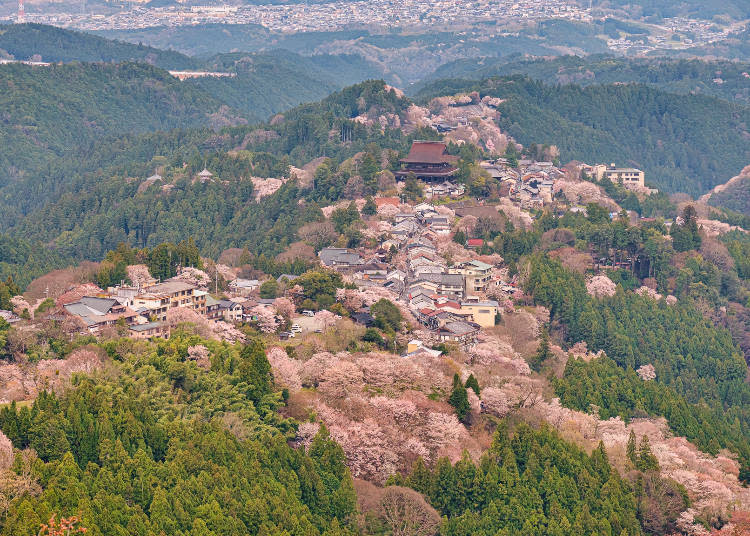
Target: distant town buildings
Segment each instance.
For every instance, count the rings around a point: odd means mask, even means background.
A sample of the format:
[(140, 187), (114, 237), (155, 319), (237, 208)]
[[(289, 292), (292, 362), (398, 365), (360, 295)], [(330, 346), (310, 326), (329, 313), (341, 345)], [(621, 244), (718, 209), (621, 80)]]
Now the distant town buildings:
[[(311, 3), (244, 4), (240, 6), (218, 5), (181, 5), (151, 6), (144, 0), (129, 2), (129, 9), (100, 14), (82, 13), (78, 8), (68, 11), (56, 10), (49, 12), (25, 12), (25, 21), (87, 30), (132, 29), (160, 26), (168, 27), (203, 24), (259, 24), (273, 31), (286, 33), (320, 31), (334, 31), (355, 26), (391, 28), (395, 27), (424, 28), (435, 25), (485, 22), (529, 22), (548, 19), (562, 19), (587, 22), (591, 20), (589, 10), (572, 0), (486, 0), (481, 5), (454, 0), (444, 0), (437, 2), (423, 2), (419, 0), (366, 0), (350, 1), (340, 0)], [(3, 18), (8, 21), (21, 22), (16, 13)]]

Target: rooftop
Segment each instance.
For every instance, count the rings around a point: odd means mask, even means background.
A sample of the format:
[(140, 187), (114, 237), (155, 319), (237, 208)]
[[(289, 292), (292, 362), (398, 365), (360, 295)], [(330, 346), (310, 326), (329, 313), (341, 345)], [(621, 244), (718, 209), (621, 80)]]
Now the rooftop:
[(161, 327), (163, 326), (163, 322), (156, 321), (154, 322), (149, 322), (147, 323), (134, 325), (129, 327), (130, 330), (138, 332), (142, 332)]
[(446, 154), (446, 143), (439, 141), (424, 141), (418, 140), (413, 142), (408, 156), (400, 161), (407, 163), (428, 163), (432, 164), (447, 163), (457, 163), (458, 157)]
[(182, 281), (164, 281), (164, 282), (146, 287), (147, 291), (152, 293), (171, 294), (178, 292), (195, 289), (195, 286), (189, 283)]
[(441, 330), (449, 332), (453, 335), (460, 336), (466, 335), (471, 333), (477, 331), (477, 326), (472, 323), (461, 321), (455, 321), (446, 323)]

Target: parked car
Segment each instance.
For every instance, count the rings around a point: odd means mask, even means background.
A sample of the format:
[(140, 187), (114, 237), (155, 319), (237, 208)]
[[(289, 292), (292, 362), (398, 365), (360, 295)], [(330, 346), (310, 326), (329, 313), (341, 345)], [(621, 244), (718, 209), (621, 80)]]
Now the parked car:
[(314, 312), (310, 310), (303, 310), (302, 313), (305, 316), (312, 317), (314, 316)]
[(286, 340), (290, 338), (294, 338), (295, 337), (295, 333), (293, 332), (282, 332), (279, 334), (279, 338), (282, 340)]

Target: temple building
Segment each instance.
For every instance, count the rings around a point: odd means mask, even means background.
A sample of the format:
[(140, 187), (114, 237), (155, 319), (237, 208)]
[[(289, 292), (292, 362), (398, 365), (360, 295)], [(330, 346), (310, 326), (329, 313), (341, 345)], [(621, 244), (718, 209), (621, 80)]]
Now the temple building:
[(418, 178), (427, 181), (444, 181), (454, 176), (458, 170), (456, 166), (459, 157), (446, 154), (446, 143), (439, 141), (421, 141), (417, 140), (412, 143), (410, 151), (407, 157), (401, 160), (402, 169), (395, 173), (397, 178), (404, 179), (412, 172)]

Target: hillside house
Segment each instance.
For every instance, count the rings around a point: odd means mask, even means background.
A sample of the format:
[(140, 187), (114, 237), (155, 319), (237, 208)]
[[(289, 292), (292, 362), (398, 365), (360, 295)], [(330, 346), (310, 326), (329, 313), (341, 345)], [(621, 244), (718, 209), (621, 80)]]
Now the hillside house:
[(460, 321), (447, 322), (439, 329), (437, 334), (440, 341), (445, 342), (456, 342), (462, 345), (469, 345), (476, 341), (476, 337), (480, 330), (480, 326), (476, 323), (459, 320)]
[(318, 256), (324, 266), (337, 269), (355, 267), (364, 264), (364, 261), (358, 253), (352, 252), (344, 248), (327, 247), (329, 248), (323, 248), (318, 254)]
[(247, 296), (259, 288), (260, 284), (259, 280), (255, 280), (243, 279), (239, 278), (234, 280), (229, 283), (229, 290), (233, 295), (238, 296)]
[(469, 314), (471, 320), (483, 328), (492, 327), (496, 325), (496, 316), (499, 311), (499, 303), (493, 300), (472, 301), (462, 301), (460, 310), (462, 314)]
[(464, 295), (464, 283), (463, 276), (457, 274), (437, 273), (423, 273), (413, 281), (410, 286), (410, 291), (413, 293), (420, 289), (425, 290), (432, 294), (438, 294), (460, 298)]
[(169, 325), (163, 322), (157, 321), (153, 322), (149, 322), (144, 324), (133, 325), (129, 327), (129, 333), (130, 337), (137, 339), (168, 338), (170, 331)]
[(205, 314), (205, 306), (207, 293), (203, 291), (199, 291), (195, 285), (179, 280), (169, 280), (149, 286), (144, 289), (147, 294), (160, 297), (162, 303), (166, 297), (168, 308), (181, 307), (192, 309), (201, 314)]
[(645, 173), (641, 170), (633, 168), (617, 168), (613, 162), (608, 166), (603, 164), (599, 164), (594, 166), (585, 166), (581, 169), (585, 171), (599, 182), (605, 178), (609, 179), (613, 183), (619, 184), (625, 187), (632, 187), (641, 188), (645, 187)]
[(92, 333), (96, 333), (105, 327), (114, 326), (120, 321), (128, 325), (135, 324), (140, 315), (135, 311), (126, 306), (121, 304), (115, 298), (105, 298), (90, 296), (86, 296), (75, 302), (64, 305), (63, 310), (69, 315), (77, 319), (82, 326)]
[(449, 268), (448, 272), (454, 274), (459, 274), (463, 276), (465, 281), (465, 293), (469, 295), (486, 292), (489, 283), (491, 279), (491, 274), (492, 266), (479, 260), (475, 260), (460, 263)]

